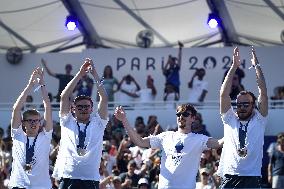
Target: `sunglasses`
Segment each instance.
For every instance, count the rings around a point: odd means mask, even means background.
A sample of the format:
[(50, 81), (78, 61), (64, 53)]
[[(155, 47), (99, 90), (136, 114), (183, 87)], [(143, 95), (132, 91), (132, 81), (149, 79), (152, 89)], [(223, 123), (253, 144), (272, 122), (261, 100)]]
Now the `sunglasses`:
[(236, 103), (237, 108), (243, 108), (241, 107), (247, 108), (253, 103), (250, 102), (240, 102)]
[(27, 119), (23, 121), (30, 123), (28, 124), (38, 124), (40, 121), (40, 119)]
[(181, 113), (176, 113), (176, 116), (179, 117), (182, 115), (184, 117), (189, 117), (187, 116), (191, 115), (191, 113), (185, 112)]
[(92, 106), (88, 105), (76, 105), (76, 108), (79, 110), (83, 110), (83, 109), (87, 110)]

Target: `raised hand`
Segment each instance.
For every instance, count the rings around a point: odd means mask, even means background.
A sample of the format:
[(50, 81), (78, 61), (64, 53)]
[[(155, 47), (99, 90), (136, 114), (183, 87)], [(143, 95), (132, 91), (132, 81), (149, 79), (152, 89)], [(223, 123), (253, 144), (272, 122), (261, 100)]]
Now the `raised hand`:
[(184, 44), (180, 41), (178, 41), (178, 44), (179, 48), (183, 48), (184, 46)]
[(91, 72), (95, 70), (95, 66), (92, 60), (93, 59), (87, 58), (90, 64), (90, 66), (88, 68), (90, 72)]
[(37, 70), (37, 74), (38, 76), (37, 81), (39, 84), (40, 85), (44, 85), (44, 73), (43, 68), (39, 68), (39, 67), (35, 70)]
[(120, 121), (122, 121), (126, 119), (126, 114), (124, 110), (121, 106), (117, 107), (116, 107), (114, 115), (116, 118), (117, 119)]
[(32, 87), (37, 83), (38, 83), (38, 78), (37, 80), (38, 76), (38, 69), (40, 68), (36, 68), (32, 73), (29, 80), (28, 85)]
[(240, 58), (239, 48), (237, 46), (234, 50), (233, 55), (233, 65), (237, 66), (238, 67), (239, 67), (241, 63)]
[(84, 75), (83, 76), (87, 74), (90, 70), (91, 67), (92, 69), (92, 64), (93, 64), (92, 60), (90, 58), (86, 58), (83, 65), (80, 67), (80, 74)]
[(44, 65), (46, 65), (46, 61), (42, 58), (41, 59), (41, 63)]
[(254, 47), (252, 45), (251, 49), (252, 47), (251, 51), (252, 57), (251, 62), (253, 67), (258, 64), (258, 62), (255, 51)]

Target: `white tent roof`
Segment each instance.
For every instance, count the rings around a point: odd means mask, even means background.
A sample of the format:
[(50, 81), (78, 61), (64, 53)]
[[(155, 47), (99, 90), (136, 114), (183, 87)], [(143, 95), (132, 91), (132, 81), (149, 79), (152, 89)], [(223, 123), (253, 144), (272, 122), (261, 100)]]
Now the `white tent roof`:
[[(151, 30), (154, 35), (152, 47), (161, 47), (176, 46), (178, 41), (184, 42), (185, 47), (202, 46), (221, 47), (225, 45), (253, 45), (260, 46), (283, 45), (284, 41), (280, 36), (284, 29), (284, 0), (180, 0), (85, 0), (43, 0), (39, 1), (35, 0), (0, 0), (1, 4), (0, 9), (0, 52), (5, 52), (9, 48), (17, 46), (27, 52), (48, 52), (52, 51), (56, 52), (60, 51), (77, 52), (87, 47), (120, 48), (139, 48), (136, 44), (136, 37), (139, 32), (146, 29)], [(210, 29), (207, 24), (208, 14), (213, 11), (217, 12), (222, 19), (223, 29)], [(80, 30), (68, 31), (64, 26), (66, 17), (70, 14), (76, 15), (80, 23)]]

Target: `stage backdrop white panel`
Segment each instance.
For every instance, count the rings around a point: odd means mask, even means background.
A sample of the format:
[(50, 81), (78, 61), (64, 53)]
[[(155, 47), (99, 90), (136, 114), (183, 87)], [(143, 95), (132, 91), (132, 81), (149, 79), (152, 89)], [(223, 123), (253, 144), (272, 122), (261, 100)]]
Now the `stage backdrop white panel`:
[[(34, 67), (41, 66), (40, 59), (43, 58), (47, 61), (51, 70), (57, 73), (63, 73), (65, 65), (69, 63), (73, 65), (73, 75), (78, 71), (85, 57), (89, 57), (93, 59), (100, 74), (101, 74), (105, 65), (111, 65), (114, 71), (114, 75), (119, 81), (125, 74), (130, 74), (134, 76), (141, 87), (145, 87), (146, 79), (147, 75), (151, 75), (154, 78), (158, 93), (156, 99), (162, 100), (165, 78), (162, 74), (161, 67), (163, 59), (165, 63), (169, 54), (177, 57), (177, 49), (169, 48), (162, 48), (158, 49), (129, 49), (125, 50), (109, 49), (93, 49), (87, 50), (81, 53), (62, 53), (36, 54), (25, 54), (21, 63), (17, 65), (12, 65), (7, 62), (4, 54), (0, 54), (0, 82), (1, 86), (0, 97), (0, 103), (14, 102), (17, 97), (26, 84), (31, 72)], [(187, 85), (191, 78), (195, 68), (206, 68), (206, 73), (205, 80), (209, 81), (209, 87), (207, 96), (205, 100), (218, 100), (218, 95), (224, 72), (228, 68), (231, 61), (232, 52), (233, 48), (189, 48), (183, 50), (182, 63), (180, 74), (181, 84), (180, 88), (181, 92), (181, 100), (186, 100), (189, 92)], [(284, 47), (260, 47), (256, 49), (258, 58), (265, 74), (269, 96), (273, 95), (273, 89), (277, 86), (284, 85), (282, 76), (284, 69)], [(257, 92), (254, 69), (248, 70), (250, 64), (250, 48), (246, 47), (240, 48), (241, 58), (246, 75), (243, 81), (245, 88), (254, 92)], [(46, 74), (47, 89), (55, 95), (58, 88), (58, 80)], [(40, 101), (38, 94), (33, 94), (36, 103)]]

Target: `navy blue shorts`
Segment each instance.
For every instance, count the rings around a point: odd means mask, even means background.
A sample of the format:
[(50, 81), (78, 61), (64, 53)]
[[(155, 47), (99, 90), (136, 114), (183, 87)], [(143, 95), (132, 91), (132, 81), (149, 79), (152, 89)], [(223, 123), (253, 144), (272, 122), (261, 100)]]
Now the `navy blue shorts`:
[(59, 189), (99, 189), (99, 181), (87, 180), (74, 179), (66, 178), (62, 178), (60, 182)]

